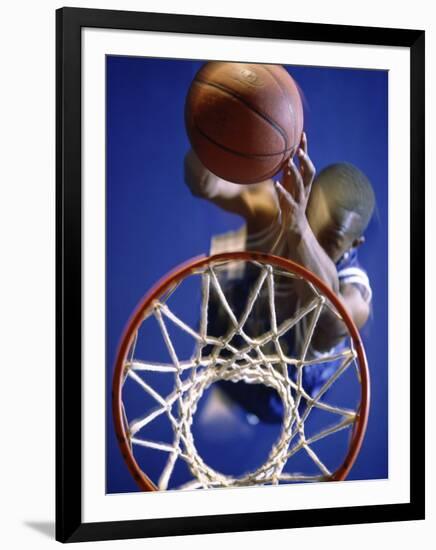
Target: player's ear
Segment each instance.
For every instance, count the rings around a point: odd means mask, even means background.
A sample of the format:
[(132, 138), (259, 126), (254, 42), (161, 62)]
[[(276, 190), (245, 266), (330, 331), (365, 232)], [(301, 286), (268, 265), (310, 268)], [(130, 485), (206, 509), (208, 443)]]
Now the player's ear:
[(362, 245), (365, 241), (365, 237), (363, 235), (353, 241), (352, 246), (354, 248), (356, 248)]

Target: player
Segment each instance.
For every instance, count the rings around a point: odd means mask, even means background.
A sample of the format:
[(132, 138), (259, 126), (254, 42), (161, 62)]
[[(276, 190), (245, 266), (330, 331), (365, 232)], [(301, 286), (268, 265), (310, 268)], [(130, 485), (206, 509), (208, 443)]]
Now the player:
[[(373, 189), (365, 175), (356, 167), (345, 162), (328, 166), (315, 179), (315, 168), (308, 154), (306, 135), (304, 133), (297, 153), (298, 167), (291, 157), (286, 164), (281, 182), (270, 179), (254, 185), (238, 185), (219, 178), (206, 169), (192, 149), (185, 155), (185, 181), (194, 196), (208, 200), (227, 211), (241, 216), (246, 223), (240, 230), (216, 237), (212, 241), (211, 254), (225, 251), (254, 250), (276, 254), (293, 260), (315, 273), (341, 298), (358, 328), (362, 328), (370, 315), (372, 293), (367, 274), (359, 265), (357, 251), (364, 242), (364, 233), (373, 213), (375, 201)], [(265, 386), (221, 382), (220, 386), (251, 413), (268, 422), (282, 422), (282, 405), (275, 391)], [(311, 342), (310, 355), (318, 356), (336, 353), (345, 343), (346, 330), (344, 324), (325, 307)], [(296, 280), (287, 279), (276, 288), (278, 306), (287, 317), (313, 295), (308, 296), (309, 287)], [(222, 281), (231, 306), (237, 313), (243, 309), (252, 279), (248, 269), (241, 273), (228, 271)], [(313, 397), (340, 364), (336, 363), (309, 366), (303, 369), (303, 388)], [(212, 304), (210, 319), (211, 329), (217, 334), (225, 334), (229, 319), (218, 304)], [(268, 330), (268, 316), (263, 314), (260, 300), (258, 308), (251, 317), (252, 327), (257, 335)], [(286, 352), (297, 353), (303, 339), (301, 329), (288, 338)]]

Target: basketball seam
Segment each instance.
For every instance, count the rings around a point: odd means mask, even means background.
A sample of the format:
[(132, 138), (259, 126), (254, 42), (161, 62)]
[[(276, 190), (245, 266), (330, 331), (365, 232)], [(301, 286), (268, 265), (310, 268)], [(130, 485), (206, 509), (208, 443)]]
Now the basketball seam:
[(275, 153), (246, 153), (235, 150), (228, 147), (216, 141), (212, 138), (199, 127), (194, 120), (194, 126), (199, 133), (206, 139), (218, 147), (226, 151), (235, 155), (244, 157), (249, 158), (259, 158), (259, 159), (267, 157), (273, 157), (286, 154), (288, 151), (292, 150), (292, 147), (279, 151)]
[[(286, 94), (283, 89), (280, 83), (276, 78), (272, 71), (269, 70), (265, 65), (261, 64), (259, 66), (268, 72), (272, 78), (277, 84), (285, 100), (287, 100)], [(286, 148), (283, 152), (282, 160), (280, 162), (280, 167), (286, 159), (286, 153), (292, 151), (294, 147), (288, 147), (288, 140), (286, 135), (285, 140), (285, 144)]]
[[(250, 155), (238, 152), (228, 148), (216, 142), (201, 130), (198, 126), (194, 124), (194, 125), (197, 130), (203, 137), (211, 142), (215, 145), (232, 154), (236, 156), (251, 157), (255, 157), (276, 156), (280, 155), (284, 156), (286, 150), (278, 153), (262, 155)], [(255, 178), (255, 179), (250, 178), (248, 182), (244, 180), (246, 184), (256, 183), (262, 180), (267, 177), (270, 177), (279, 171), (283, 163), (283, 158), (278, 164), (278, 168), (275, 172), (271, 173), (272, 171), (270, 170)]]
[(231, 89), (221, 84), (210, 82), (205, 81), (201, 79), (197, 79), (193, 82), (216, 88), (229, 95), (233, 97), (248, 107), (256, 114), (270, 124), (282, 138), (284, 142), (285, 150), (287, 146), (287, 141), (285, 131), (273, 120), (265, 113), (259, 110), (248, 101), (238, 94)]
[[(267, 66), (263, 65), (262, 64), (262, 68), (270, 74), (270, 75), (277, 84), (282, 93), (284, 98), (288, 103), (291, 111), (294, 118), (296, 118), (296, 114), (293, 107), (292, 103), (287, 96), (286, 92), (283, 88), (280, 81), (278, 80), (274, 74)], [(295, 131), (294, 133), (294, 140), (295, 138)]]
[[(283, 95), (285, 100), (287, 100), (286, 94), (283, 90), (280, 83), (276, 78), (272, 71), (271, 71), (263, 64), (256, 64), (255, 66), (257, 70), (258, 68), (266, 70), (273, 79), (278, 85), (279, 88)], [(285, 141), (285, 151), (289, 150), (288, 145), (288, 141), (286, 131), (283, 136)]]

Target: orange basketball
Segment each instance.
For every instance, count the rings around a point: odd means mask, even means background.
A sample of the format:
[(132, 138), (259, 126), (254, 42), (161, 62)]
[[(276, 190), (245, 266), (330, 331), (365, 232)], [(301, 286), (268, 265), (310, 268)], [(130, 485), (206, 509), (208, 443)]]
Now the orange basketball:
[(185, 122), (188, 136), (192, 147), (201, 161), (212, 173), (226, 180), (241, 184), (248, 184), (264, 181), (277, 173), (290, 155), (294, 155), (299, 144), (303, 128), (303, 110), (300, 94), (295, 82), (284, 67), (280, 65), (219, 62), (207, 62), (197, 73), (188, 92), (185, 105)]

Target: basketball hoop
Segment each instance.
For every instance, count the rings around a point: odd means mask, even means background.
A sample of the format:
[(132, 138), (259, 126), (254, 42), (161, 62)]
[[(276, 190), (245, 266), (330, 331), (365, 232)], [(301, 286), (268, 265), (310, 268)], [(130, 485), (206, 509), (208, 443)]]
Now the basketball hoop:
[[(359, 452), (366, 429), (370, 400), (369, 374), (364, 349), (357, 329), (339, 298), (315, 275), (303, 267), (289, 260), (268, 254), (248, 252), (234, 252), (193, 259), (178, 267), (158, 282), (143, 298), (128, 323), (121, 340), (116, 360), (113, 381), (113, 415), (116, 434), (122, 454), (130, 472), (140, 488), (145, 491), (245, 486), (311, 481), (338, 481), (346, 478)], [(276, 392), (283, 405), (283, 419), (280, 434), (264, 463), (241, 476), (225, 475), (205, 462), (196, 447), (192, 427), (198, 404), (205, 391), (218, 381), (242, 382), (249, 384), (264, 384)], [(321, 315), (327, 310), (342, 321), (348, 333), (344, 341), (347, 345), (332, 354), (311, 355), (311, 343)], [(222, 275), (236, 268), (255, 270), (256, 277), (247, 294), (241, 311), (235, 313), (226, 293)], [(306, 284), (312, 296), (294, 311), (279, 312), (276, 290), (282, 285), (297, 280)], [(314, 448), (317, 443), (345, 430), (349, 433), (346, 451), (334, 469), (327, 466)], [(325, 400), (325, 395), (346, 372), (355, 377), (358, 395), (353, 407), (332, 404)], [(314, 397), (303, 387), (303, 368), (335, 360), (339, 366)], [(191, 327), (171, 305), (182, 285), (198, 286), (198, 312)], [(159, 329), (169, 359), (168, 363), (151, 360), (144, 354), (152, 351), (148, 345), (140, 346), (144, 322), (153, 321)], [(208, 332), (210, 299), (218, 300), (229, 321), (229, 329), (224, 335), (213, 335)], [(161, 472), (154, 480), (149, 477), (147, 465), (137, 457), (137, 450), (143, 448), (165, 455)], [(248, 331), (250, 317), (258, 303), (263, 305), (269, 328), (258, 335)], [(180, 359), (169, 325), (192, 339), (193, 353), (186, 359)], [(131, 419), (128, 404), (127, 382), (144, 394), (144, 410)], [(309, 435), (305, 427), (317, 410), (335, 417), (335, 422)], [(142, 431), (158, 420), (168, 423), (167, 441), (156, 441), (145, 438)], [(317, 474), (289, 471), (289, 465), (298, 453), (305, 453), (316, 470)], [(291, 355), (283, 345), (284, 338), (303, 324), (305, 328), (300, 348)], [(180, 486), (171, 487), (171, 478), (178, 461), (183, 461), (189, 469), (191, 479)], [(160, 376), (170, 381), (161, 392), (150, 382), (149, 376)]]

